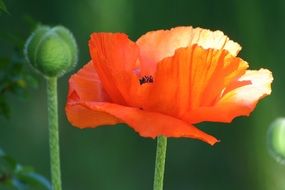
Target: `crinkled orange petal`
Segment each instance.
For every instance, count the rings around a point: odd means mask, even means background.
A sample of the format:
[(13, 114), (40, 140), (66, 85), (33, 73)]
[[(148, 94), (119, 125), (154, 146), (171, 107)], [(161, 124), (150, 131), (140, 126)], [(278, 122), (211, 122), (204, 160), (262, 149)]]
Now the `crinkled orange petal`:
[(202, 107), (198, 109), (193, 111), (191, 117), (191, 123), (198, 123), (203, 121), (226, 122), (231, 122), (235, 117), (245, 115), (243, 116), (248, 116), (253, 110), (260, 99), (270, 94), (271, 92), (271, 84), (273, 80), (272, 74), (269, 70), (265, 69), (261, 69), (257, 71), (249, 70), (239, 79), (240, 80), (233, 82), (237, 84), (242, 81), (250, 81), (250, 84), (245, 85), (240, 87), (238, 84), (236, 88), (229, 91), (220, 98), (216, 103), (216, 104), (211, 107)]
[(126, 123), (143, 137), (150, 137), (154, 138), (162, 135), (168, 137), (185, 137), (198, 139), (208, 143), (212, 145), (219, 141), (214, 137), (205, 133), (192, 125), (185, 122), (181, 120), (169, 116), (154, 112), (148, 112), (135, 108), (123, 106), (115, 104), (104, 102), (79, 101), (67, 104), (66, 109), (67, 116), (69, 121), (75, 126), (80, 128), (84, 128), (97, 127), (101, 125), (106, 125), (120, 123)]
[(69, 88), (66, 107), (66, 112), (68, 120), (75, 125), (79, 127), (82, 125), (87, 127), (91, 121), (92, 125), (115, 124), (118, 122), (118, 119), (110, 115), (103, 112), (84, 112), (85, 108), (78, 106), (70, 106), (75, 104), (80, 101), (95, 101), (100, 102), (109, 100), (109, 98), (106, 94), (103, 88), (100, 80), (97, 74), (92, 61), (87, 64), (75, 74), (73, 74), (69, 80)]
[(68, 120), (75, 126), (81, 128), (97, 127), (101, 125), (110, 125), (120, 123), (126, 123), (143, 137), (151, 137), (153, 138), (162, 135), (169, 137), (188, 137), (202, 140), (210, 144), (216, 143), (217, 139), (203, 132), (190, 124), (176, 118), (159, 113), (151, 112), (147, 112), (139, 109), (106, 102), (108, 98), (105, 93), (100, 80), (99, 80), (92, 62), (89, 62), (77, 73), (71, 76), (69, 83), (69, 90), (67, 103), (65, 108)]
[(239, 44), (232, 41), (225, 35), (220, 31), (212, 31), (200, 28), (184, 27), (177, 27), (170, 30), (161, 30), (149, 32), (139, 38), (136, 43), (137, 43), (140, 49), (141, 71), (142, 75), (149, 74), (153, 74), (156, 68), (156, 64), (164, 58), (175, 55), (174, 54), (177, 48), (187, 47), (196, 44), (197, 44), (205, 49), (211, 48), (214, 49), (224, 49), (228, 51), (233, 55), (237, 55), (241, 48)]
[(103, 88), (102, 84), (95, 69), (92, 61), (89, 61), (85, 66), (76, 73), (71, 76), (69, 80), (69, 86), (68, 99), (75, 99), (79, 97), (83, 100), (86, 101), (109, 101), (110, 99)]
[(196, 45), (178, 49), (173, 56), (164, 59), (158, 63), (156, 72), (154, 76), (154, 82), (150, 93), (146, 102), (144, 102), (143, 107), (146, 110), (156, 111), (176, 117), (186, 121), (192, 121), (188, 118), (192, 118), (192, 111), (205, 106), (211, 107), (221, 95), (225, 88), (238, 78), (244, 74), (248, 65), (247, 63), (240, 59), (232, 56), (229, 52), (225, 50), (205, 49)]
[(137, 63), (139, 51), (137, 46), (135, 43), (128, 39), (127, 35), (119, 33), (114, 34), (110, 33), (93, 33), (89, 42), (90, 52), (95, 68), (99, 76), (103, 86), (105, 90), (113, 102), (124, 105), (133, 105), (131, 97), (130, 99), (131, 92), (135, 90), (139, 84), (135, 71), (137, 68)]
[(68, 120), (72, 125), (77, 127), (80, 128), (93, 128), (104, 125), (113, 125), (121, 122), (119, 119), (110, 114), (100, 110), (92, 110), (81, 104), (77, 102), (72, 101), (67, 103), (65, 109), (66, 115)]

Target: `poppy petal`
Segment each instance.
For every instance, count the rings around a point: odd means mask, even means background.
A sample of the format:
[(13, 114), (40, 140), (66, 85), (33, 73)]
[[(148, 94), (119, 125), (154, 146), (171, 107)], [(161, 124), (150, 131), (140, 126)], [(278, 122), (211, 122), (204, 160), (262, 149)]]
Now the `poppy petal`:
[(268, 95), (270, 95), (271, 91), (271, 84), (273, 80), (272, 74), (269, 70), (265, 69), (261, 69), (257, 71), (249, 70), (237, 81), (234, 83), (238, 83), (241, 81), (250, 81), (250, 84), (244, 86), (238, 87), (228, 92), (220, 98), (214, 106), (210, 107), (202, 107), (194, 111), (193, 111), (191, 119), (193, 123), (198, 123), (202, 121), (227, 122), (231, 122), (235, 117), (240, 116), (248, 116), (252, 112), (256, 105), (259, 100)]
[(91, 122), (98, 125), (105, 124), (114, 124), (118, 122), (118, 119), (111, 116), (103, 112), (84, 112), (84, 107), (76, 106), (70, 106), (75, 104), (79, 101), (108, 101), (109, 99), (103, 88), (95, 69), (92, 60), (90, 62), (77, 72), (78, 73), (73, 74), (69, 80), (69, 88), (66, 107), (66, 112), (68, 120), (75, 125), (80, 127), (81, 125), (86, 126)]
[(116, 104), (109, 103), (103, 102), (89, 102), (80, 101), (67, 104), (66, 109), (67, 116), (69, 121), (75, 126), (80, 128), (84, 128), (97, 127), (101, 125), (107, 125), (119, 123), (126, 123), (143, 137), (149, 137), (154, 138), (158, 136), (175, 137), (183, 137), (199, 139), (212, 145), (219, 141), (214, 137), (205, 133), (197, 128), (181, 120), (162, 114), (154, 112), (148, 112), (135, 108), (123, 106)]
[(146, 110), (156, 111), (176, 117), (186, 121), (192, 121), (188, 118), (192, 117), (192, 111), (202, 107), (208, 106), (211, 107), (220, 96), (225, 87), (229, 86), (234, 81), (245, 73), (248, 64), (239, 58), (234, 57), (225, 50), (205, 49), (197, 45), (178, 49), (173, 57), (169, 57), (164, 59), (158, 63), (156, 72), (154, 76), (154, 82), (150, 93), (146, 102), (144, 102), (143, 107)]
[(77, 100), (76, 99), (80, 98), (81, 100), (88, 101), (109, 101), (110, 99), (107, 95), (102, 86), (102, 84), (95, 69), (92, 61), (89, 61), (85, 66), (76, 73), (71, 76), (69, 80), (69, 84), (68, 101), (70, 101), (73, 99)]
[(113, 102), (124, 105), (132, 105), (131, 98), (129, 98), (131, 93), (130, 92), (139, 85), (138, 79), (134, 71), (137, 69), (137, 64), (139, 51), (137, 46), (133, 41), (129, 40), (127, 35), (119, 33), (93, 33), (89, 42), (90, 52), (95, 68), (99, 76), (105, 90)]
[(164, 58), (174, 55), (175, 51), (179, 48), (185, 47), (197, 44), (205, 49), (211, 48), (214, 49), (224, 49), (228, 51), (233, 55), (236, 56), (242, 47), (237, 43), (230, 40), (223, 32), (219, 31), (212, 31), (204, 29), (199, 28), (185, 27), (177, 27), (170, 30), (161, 30), (149, 32), (139, 38), (136, 43), (137, 43), (140, 49), (141, 71), (142, 75), (155, 73), (156, 63), (160, 61)]

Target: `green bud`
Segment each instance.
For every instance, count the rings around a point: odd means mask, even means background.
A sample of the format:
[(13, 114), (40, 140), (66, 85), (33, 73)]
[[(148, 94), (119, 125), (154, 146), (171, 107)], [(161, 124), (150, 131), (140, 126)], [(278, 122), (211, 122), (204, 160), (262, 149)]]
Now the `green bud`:
[(279, 162), (283, 164), (285, 164), (285, 118), (278, 118), (280, 119), (276, 119), (271, 125), (268, 131), (268, 144), (269, 150), (272, 156)]
[(57, 26), (52, 28), (47, 26), (39, 26), (31, 35), (28, 39), (25, 44), (24, 53), (27, 60), (32, 66), (32, 67), (38, 71), (46, 77), (60, 77), (66, 72), (73, 68), (76, 64), (78, 59), (78, 51), (76, 42), (72, 34), (69, 30), (62, 26)]

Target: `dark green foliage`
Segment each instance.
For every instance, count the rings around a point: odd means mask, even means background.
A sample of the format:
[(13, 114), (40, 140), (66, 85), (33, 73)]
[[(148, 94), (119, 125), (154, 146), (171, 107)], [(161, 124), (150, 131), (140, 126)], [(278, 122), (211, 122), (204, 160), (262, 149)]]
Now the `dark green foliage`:
[[(7, 118), (9, 117), (10, 111), (9, 105), (7, 101), (7, 97), (12, 94), (22, 98), (27, 96), (27, 89), (37, 87), (37, 81), (34, 75), (30, 71), (27, 67), (26, 61), (23, 54), (24, 41), (27, 36), (22, 36), (15, 32), (5, 31), (5, 28), (1, 28), (3, 29), (0, 33), (0, 49), (5, 51), (0, 51), (0, 117), (3, 116)], [(23, 29), (28, 31), (32, 31), (38, 23), (31, 18), (27, 16), (24, 18)], [(2, 0), (0, 0), (0, 13), (1, 11), (2, 4), (4, 5)]]
[(12, 57), (1, 57), (0, 55), (0, 115), (2, 115), (6, 117), (9, 117), (9, 113), (10, 113), (8, 104), (6, 99), (7, 99), (8, 94), (12, 94), (16, 95), (20, 97), (25, 97), (27, 93), (26, 89), (30, 87), (35, 87), (37, 86), (37, 82), (34, 76), (27, 72), (24, 67), (25, 61), (22, 54), (17, 47), (11, 56)]
[[(26, 63), (22, 51), (24, 43), (24, 38), (26, 38), (12, 32), (6, 32), (1, 30), (0, 37), (0, 42), (5, 42), (0, 44), (0, 48), (5, 51), (0, 51), (0, 117), (3, 116), (8, 118), (10, 113), (9, 104), (7, 100), (7, 97), (12, 94), (22, 98), (27, 96), (27, 89), (31, 87), (35, 88), (37, 85), (37, 81), (34, 76), (30, 74), (26, 68)], [(50, 182), (44, 177), (35, 172), (33, 168), (29, 166), (23, 166), (16, 161), (15, 159), (8, 155), (0, 148), (0, 190), (50, 190), (51, 188)], [(25, 21), (31, 28), (32, 31), (35, 23), (30, 17), (26, 17)], [(3, 0), (0, 0), (0, 12), (8, 12)], [(1, 29), (6, 28), (1, 26)]]
[[(26, 68), (25, 60), (22, 52), (24, 39), (23, 39), (18, 35), (11, 32), (5, 32), (1, 31), (0, 36), (0, 41), (7, 43), (0, 43), (1, 50), (8, 50), (4, 53), (0, 52), (0, 117), (3, 116), (8, 118), (10, 111), (8, 102), (7, 97), (12, 94), (18, 97), (26, 97), (27, 93), (27, 89), (31, 87), (35, 88), (37, 85), (37, 81), (34, 76), (30, 74)], [(16, 161), (15, 159), (8, 155), (0, 148), (0, 190), (50, 190), (51, 188), (50, 182), (44, 177), (35, 172), (33, 168), (29, 166), (23, 166)], [(0, 0), (0, 12), (8, 12), (3, 0)], [(26, 16), (26, 23), (33, 27), (32, 24), (36, 23), (30, 18)]]
[(6, 154), (0, 149), (0, 189), (9, 190), (50, 190), (51, 188), (50, 182), (44, 177), (35, 172), (33, 168), (28, 166), (23, 166), (20, 164), (15, 160), (13, 158)]
[(8, 11), (5, 4), (3, 0), (0, 0), (0, 13), (3, 12), (9, 13), (8, 12)]

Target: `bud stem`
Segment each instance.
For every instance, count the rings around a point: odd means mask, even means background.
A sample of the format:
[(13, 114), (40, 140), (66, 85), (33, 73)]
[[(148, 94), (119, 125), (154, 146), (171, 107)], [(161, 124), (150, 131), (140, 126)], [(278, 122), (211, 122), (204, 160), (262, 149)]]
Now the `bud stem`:
[(163, 190), (163, 181), (164, 175), (165, 163), (167, 144), (167, 137), (161, 136), (157, 138), (157, 146), (156, 155), (155, 170), (154, 179), (153, 190)]
[(57, 79), (56, 77), (52, 77), (47, 79), (47, 84), (48, 114), (49, 135), (50, 157), (51, 171), (51, 175), (53, 190), (61, 190), (61, 176), (60, 165), (59, 142), (58, 121), (58, 115), (57, 94)]

